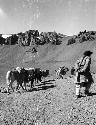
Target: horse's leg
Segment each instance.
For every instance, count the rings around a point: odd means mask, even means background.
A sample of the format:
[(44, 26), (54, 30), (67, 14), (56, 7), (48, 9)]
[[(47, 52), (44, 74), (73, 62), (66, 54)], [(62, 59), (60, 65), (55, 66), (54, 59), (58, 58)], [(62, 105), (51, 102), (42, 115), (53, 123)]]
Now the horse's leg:
[(37, 81), (37, 83), (41, 82), (41, 76), (38, 76)]
[(34, 84), (34, 79), (32, 79), (31, 82), (31, 89), (34, 87), (33, 82)]
[(36, 82), (38, 85), (38, 78), (36, 78)]
[(43, 77), (44, 81), (43, 80), (44, 86), (46, 82), (45, 81), (45, 77)]
[(45, 77), (43, 77), (44, 81), (45, 84)]
[(10, 83), (7, 87), (7, 92), (10, 93), (9, 91)]
[(16, 92), (18, 90), (19, 86), (19, 82), (17, 82)]
[(37, 78), (35, 78), (35, 85), (37, 82)]
[(63, 79), (63, 75), (61, 75), (62, 80)]
[(7, 89), (8, 94), (9, 93), (10, 81), (10, 71), (8, 71), (6, 75), (6, 79)]
[(6, 80), (7, 88), (7, 92), (9, 93), (10, 82), (7, 78)]
[(10, 86), (14, 93), (13, 85), (12, 87), (12, 85), (13, 81), (10, 81)]
[(40, 77), (39, 80), (40, 84), (42, 80), (41, 79)]
[[(23, 90), (24, 90), (24, 88), (22, 84), (23, 82), (19, 82), (19, 83)], [(24, 86), (25, 86), (25, 82), (24, 81)]]
[(27, 91), (26, 86), (26, 82), (24, 80), (24, 86), (26, 91)]
[(12, 84), (14, 81), (12, 79), (7, 81), (8, 88), (7, 92), (8, 91), (9, 94), (9, 89), (10, 87), (13, 91), (14, 93), (14, 90), (12, 86)]

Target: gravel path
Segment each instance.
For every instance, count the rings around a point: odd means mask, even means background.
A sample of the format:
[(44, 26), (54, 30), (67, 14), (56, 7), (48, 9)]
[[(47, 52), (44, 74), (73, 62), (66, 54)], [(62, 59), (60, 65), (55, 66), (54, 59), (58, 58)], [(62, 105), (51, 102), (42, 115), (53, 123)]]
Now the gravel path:
[[(36, 92), (36, 90), (29, 92), (16, 93), (16, 92), (13, 93), (8, 95), (7, 93), (0, 93), (0, 125), (95, 125), (96, 123), (96, 86), (95, 81), (94, 79), (94, 84), (92, 85), (91, 90), (93, 92), (93, 96), (85, 96), (78, 99), (75, 98), (75, 86), (73, 82), (73, 78), (67, 77), (69, 78), (64, 79), (60, 79), (55, 81), (51, 81), (51, 80), (44, 85), (37, 85), (38, 89), (39, 88)], [(82, 93), (84, 92), (84, 88), (82, 88)], [(95, 79), (95, 75), (94, 78)]]

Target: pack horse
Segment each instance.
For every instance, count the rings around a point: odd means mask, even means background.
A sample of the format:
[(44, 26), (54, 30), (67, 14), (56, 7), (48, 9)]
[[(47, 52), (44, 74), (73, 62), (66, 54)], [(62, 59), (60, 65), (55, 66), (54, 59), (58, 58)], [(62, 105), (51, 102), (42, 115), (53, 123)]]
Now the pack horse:
[[(34, 81), (38, 83), (39, 80), (41, 82), (42, 81), (42, 77), (44, 77), (44, 78), (48, 76), (49, 74), (49, 70), (42, 71), (40, 68), (35, 68), (37, 69), (31, 68), (23, 68), (25, 67), (22, 68), (18, 67), (15, 69), (7, 72), (6, 77), (6, 81), (8, 88), (7, 86), (7, 90), (9, 93), (9, 89), (10, 87), (13, 91), (14, 92), (13, 86), (12, 86), (15, 80), (17, 83), (16, 91), (18, 89), (19, 85), (21, 86), (23, 90), (25, 89), (26, 91), (26, 83), (32, 82), (31, 83), (31, 90), (34, 86)], [(23, 88), (23, 84), (24, 82), (24, 86)]]
[(22, 85), (20, 77), (20, 73), (16, 70), (11, 70), (13, 71), (8, 71), (6, 75), (6, 82), (8, 87), (7, 88), (7, 92), (9, 92), (9, 88), (11, 87), (11, 88), (14, 92), (13, 86), (12, 85), (14, 81), (17, 81), (17, 88), (15, 89), (17, 89), (19, 85), (23, 88), (21, 89), (24, 89)]

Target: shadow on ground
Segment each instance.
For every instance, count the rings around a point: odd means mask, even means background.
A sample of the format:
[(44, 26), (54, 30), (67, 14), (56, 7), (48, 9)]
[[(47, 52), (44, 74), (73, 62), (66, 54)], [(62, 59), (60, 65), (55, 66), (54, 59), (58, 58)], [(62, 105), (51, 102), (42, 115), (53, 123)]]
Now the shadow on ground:
[(92, 96), (96, 95), (96, 93), (89, 93), (88, 96)]
[[(38, 84), (32, 89), (28, 90), (29, 92), (33, 91), (46, 90), (50, 88), (53, 88), (57, 86), (53, 84), (55, 83), (49, 82), (52, 81), (56, 81), (54, 80), (47, 80), (49, 81), (45, 81), (40, 84)], [(36, 87), (36, 88), (35, 89), (35, 87)]]

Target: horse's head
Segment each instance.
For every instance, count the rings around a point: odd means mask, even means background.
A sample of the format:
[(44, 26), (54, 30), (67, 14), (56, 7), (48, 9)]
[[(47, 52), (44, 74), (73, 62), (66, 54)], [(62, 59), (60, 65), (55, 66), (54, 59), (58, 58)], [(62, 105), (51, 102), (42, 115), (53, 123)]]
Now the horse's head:
[(46, 74), (49, 75), (49, 70), (46, 70)]
[(42, 71), (42, 75), (43, 77), (47, 77), (49, 74), (49, 70), (44, 70), (46, 71)]
[(23, 74), (27, 72), (27, 70), (23, 67), (22, 66), (20, 73), (22, 74), (23, 72)]
[(20, 67), (16, 67), (16, 72), (17, 70), (20, 74), (21, 71), (21, 68)]

